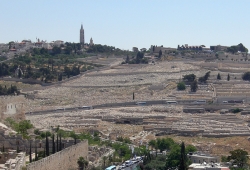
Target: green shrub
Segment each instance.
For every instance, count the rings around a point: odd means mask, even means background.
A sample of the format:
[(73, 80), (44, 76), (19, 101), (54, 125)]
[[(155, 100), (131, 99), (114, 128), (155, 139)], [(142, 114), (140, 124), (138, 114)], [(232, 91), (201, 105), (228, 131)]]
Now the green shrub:
[(180, 90), (185, 90), (186, 88), (185, 83), (183, 82), (179, 82), (177, 86), (177, 89)]
[(241, 109), (237, 108), (233, 110), (233, 113), (237, 113), (241, 112)]

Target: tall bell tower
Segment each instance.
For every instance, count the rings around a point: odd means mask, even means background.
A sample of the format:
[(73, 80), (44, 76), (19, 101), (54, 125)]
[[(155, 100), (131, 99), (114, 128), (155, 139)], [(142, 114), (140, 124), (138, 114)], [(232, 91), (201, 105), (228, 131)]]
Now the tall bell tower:
[(84, 32), (83, 25), (81, 23), (80, 36), (80, 42), (83, 46), (85, 42), (84, 36)]

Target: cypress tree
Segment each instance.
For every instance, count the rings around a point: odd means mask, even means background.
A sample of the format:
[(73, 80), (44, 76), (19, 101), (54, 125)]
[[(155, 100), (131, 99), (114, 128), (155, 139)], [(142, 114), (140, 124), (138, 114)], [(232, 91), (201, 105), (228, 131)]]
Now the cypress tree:
[(134, 92), (133, 91), (133, 101), (135, 98)]
[(219, 74), (218, 72), (217, 79), (220, 80), (221, 80), (220, 72)]
[(29, 158), (30, 164), (32, 161), (32, 154), (31, 151), (32, 153), (31, 148), (31, 140), (30, 142), (30, 147)]
[(46, 155), (46, 150), (44, 146), (43, 158), (44, 157), (45, 159)]
[(46, 133), (46, 156), (49, 156), (49, 144), (47, 132)]
[(54, 134), (52, 136), (52, 154), (56, 153), (55, 152), (55, 147)]
[(37, 146), (35, 142), (35, 161), (39, 160), (38, 159), (37, 154)]
[(18, 154), (19, 152), (19, 145), (17, 145), (17, 150), (16, 148)]
[(185, 146), (184, 142), (182, 142), (181, 147), (181, 152), (180, 163), (179, 170), (187, 170), (187, 160), (185, 152)]
[(191, 91), (194, 92), (196, 92), (198, 88), (198, 85), (197, 80), (195, 80), (192, 82), (190, 88), (191, 86)]
[(160, 59), (162, 55), (162, 51), (160, 49), (159, 53), (159, 57)]
[(19, 67), (18, 72), (18, 78), (21, 78), (22, 75), (21, 70)]
[(5, 148), (3, 143), (2, 152), (5, 152)]
[(228, 73), (227, 80), (228, 82), (230, 79), (230, 75)]
[(59, 145), (58, 136), (58, 132), (57, 134), (57, 153), (59, 150)]
[(61, 135), (60, 133), (60, 145), (59, 143), (60, 147), (59, 145), (59, 151), (63, 150), (62, 149), (62, 148)]
[(125, 62), (128, 63), (129, 63), (129, 59), (130, 61), (128, 54)]

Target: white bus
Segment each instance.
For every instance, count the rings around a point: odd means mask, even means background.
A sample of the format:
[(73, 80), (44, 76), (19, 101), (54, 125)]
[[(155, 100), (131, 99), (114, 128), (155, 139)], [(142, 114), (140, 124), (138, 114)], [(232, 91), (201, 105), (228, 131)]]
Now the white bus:
[(179, 102), (175, 101), (166, 101), (167, 104), (177, 104)]
[(145, 106), (146, 104), (146, 102), (137, 102), (136, 104), (140, 106)]
[(206, 100), (198, 100), (194, 103), (201, 104), (206, 104)]
[(82, 106), (82, 109), (87, 110), (93, 109), (93, 107), (91, 106)]

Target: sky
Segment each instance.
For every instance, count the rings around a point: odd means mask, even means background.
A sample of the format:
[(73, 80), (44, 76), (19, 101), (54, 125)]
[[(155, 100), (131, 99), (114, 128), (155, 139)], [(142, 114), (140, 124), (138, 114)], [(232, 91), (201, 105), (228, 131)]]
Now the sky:
[(222, 45), (229, 46), (241, 43), (250, 49), (250, 0), (87, 0), (5, 0), (1, 0), (0, 19), (0, 43), (7, 43), (11, 41), (21, 41), (26, 38), (36, 42), (36, 38), (49, 42), (55, 40), (62, 40), (65, 42), (79, 42), (79, 31), (82, 23), (85, 33), (85, 42), (89, 42), (91, 36), (95, 44), (109, 45), (118, 48), (126, 50), (132, 50), (132, 47), (144, 48), (148, 48), (153, 45), (176, 48), (179, 45), (187, 44), (190, 45), (204, 45), (208, 47), (211, 45)]

